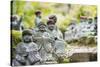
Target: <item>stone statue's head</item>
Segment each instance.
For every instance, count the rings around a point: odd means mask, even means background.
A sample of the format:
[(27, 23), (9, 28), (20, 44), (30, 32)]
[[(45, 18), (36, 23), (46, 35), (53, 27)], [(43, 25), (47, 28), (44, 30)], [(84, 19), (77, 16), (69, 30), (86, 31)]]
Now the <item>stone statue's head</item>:
[(39, 10), (37, 10), (36, 12), (35, 10), (35, 15), (40, 18), (41, 18), (41, 13), (43, 13)]
[(22, 33), (22, 38), (23, 42), (28, 43), (33, 41), (32, 35), (32, 31), (28, 29), (26, 31), (25, 29)]
[(40, 24), (39, 22), (38, 29), (41, 31), (46, 31), (46, 26), (42, 21)]
[(57, 16), (55, 15), (51, 15), (50, 14), (49, 19), (52, 19), (54, 22), (55, 24), (57, 21)]
[(47, 22), (47, 25), (49, 30), (53, 30), (55, 28), (55, 24), (53, 20), (51, 19), (50, 18)]

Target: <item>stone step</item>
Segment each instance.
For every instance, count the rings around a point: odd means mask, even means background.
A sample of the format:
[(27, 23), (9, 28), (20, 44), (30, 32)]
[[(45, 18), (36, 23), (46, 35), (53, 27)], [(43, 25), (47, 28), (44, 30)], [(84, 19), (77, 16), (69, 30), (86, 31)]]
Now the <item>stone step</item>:
[(45, 64), (57, 64), (57, 61), (46, 61)]

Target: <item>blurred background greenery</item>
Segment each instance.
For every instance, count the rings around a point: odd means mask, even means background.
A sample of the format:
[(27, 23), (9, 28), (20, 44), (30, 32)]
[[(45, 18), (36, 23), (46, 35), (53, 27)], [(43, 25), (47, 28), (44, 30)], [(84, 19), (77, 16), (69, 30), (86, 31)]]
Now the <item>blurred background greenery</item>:
[(46, 20), (49, 15), (54, 14), (56, 15), (58, 19), (57, 22), (57, 26), (62, 30), (60, 31), (65, 31), (66, 28), (72, 19), (76, 19), (77, 22), (81, 21), (79, 19), (80, 16), (95, 17), (97, 12), (97, 7), (94, 5), (90, 5), (92, 6), (88, 5), (72, 4), (56, 3), (40, 2), (27, 1), (23, 1), (13, 0), (12, 7), (11, 6), (12, 11), (12, 15), (16, 14), (20, 16), (23, 16), (23, 23), (26, 29), (27, 28), (33, 28), (35, 26), (34, 23), (35, 14), (33, 13), (37, 10), (41, 10), (42, 12), (42, 19), (45, 24), (46, 22)]

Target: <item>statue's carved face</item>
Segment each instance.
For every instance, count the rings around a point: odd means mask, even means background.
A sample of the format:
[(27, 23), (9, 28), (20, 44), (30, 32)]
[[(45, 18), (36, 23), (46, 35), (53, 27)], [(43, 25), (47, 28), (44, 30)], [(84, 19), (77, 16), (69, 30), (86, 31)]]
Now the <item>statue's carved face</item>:
[(52, 30), (56, 27), (55, 26), (54, 24), (48, 24), (48, 29)]
[(41, 18), (41, 13), (39, 13), (38, 12), (37, 17)]
[(23, 41), (26, 43), (32, 42), (32, 36), (30, 35), (26, 35), (24, 36), (23, 37)]
[(39, 28), (40, 31), (45, 31), (46, 30), (46, 26), (44, 25), (40, 25)]

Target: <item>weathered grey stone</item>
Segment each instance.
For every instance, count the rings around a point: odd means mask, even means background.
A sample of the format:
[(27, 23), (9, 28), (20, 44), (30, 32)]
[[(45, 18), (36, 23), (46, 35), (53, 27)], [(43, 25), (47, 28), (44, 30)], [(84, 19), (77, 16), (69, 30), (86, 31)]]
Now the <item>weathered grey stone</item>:
[(42, 60), (38, 52), (38, 49), (37, 44), (33, 43), (34, 42), (28, 43), (26, 43), (22, 42), (18, 44), (16, 48), (16, 54), (15, 59), (13, 63), (15, 63), (12, 65), (17, 66), (22, 65), (20, 66), (25, 65), (34, 65), (36, 63), (41, 61)]
[[(75, 25), (70, 25), (65, 33), (65, 40), (69, 40), (69, 41), (73, 39), (78, 39), (85, 36), (89, 36), (93, 35), (91, 36), (95, 35), (96, 31), (95, 26), (96, 28), (96, 25), (93, 21), (90, 25), (88, 22), (83, 22)], [(73, 30), (71, 27), (73, 26)]]
[(68, 58), (70, 58), (70, 62), (85, 62), (92, 61), (96, 61), (97, 59), (97, 53), (93, 54), (95, 53), (74, 53), (73, 55)]

